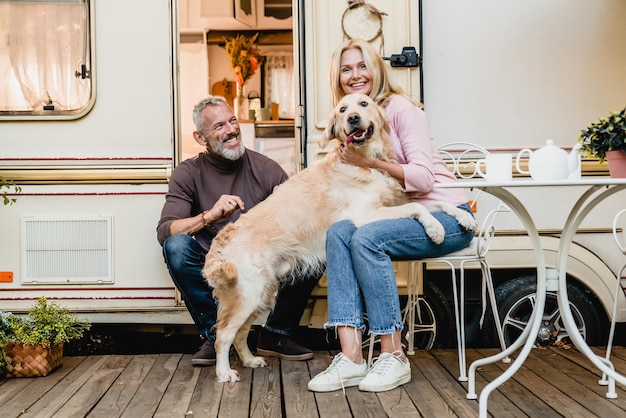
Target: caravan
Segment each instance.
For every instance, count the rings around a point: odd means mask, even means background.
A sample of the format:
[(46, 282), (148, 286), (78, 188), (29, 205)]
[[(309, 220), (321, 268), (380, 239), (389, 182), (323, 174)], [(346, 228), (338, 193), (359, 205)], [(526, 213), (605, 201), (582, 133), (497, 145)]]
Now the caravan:
[[(363, 37), (374, 43), (391, 63), (395, 80), (425, 106), (437, 144), (459, 141), (473, 142), (494, 152), (517, 153), (523, 149), (538, 149), (550, 138), (560, 148), (573, 148), (581, 128), (624, 105), (626, 54), (626, 4), (612, 1), (610, 5), (579, 0), (548, 3), (536, 0), (506, 6), (496, 0), (431, 2), (412, 0), (350, 2), (325, 0), (69, 0), (33, 2), (0, 0), (0, 177), (14, 181), (22, 189), (3, 188), (17, 203), (0, 207), (0, 309), (21, 313), (43, 294), (100, 324), (124, 324), (153, 329), (190, 326), (192, 322), (166, 270), (155, 231), (171, 171), (179, 162), (200, 152), (192, 138), (191, 105), (211, 91), (234, 99), (234, 80), (223, 45), (224, 36), (259, 34), (259, 47), (270, 59), (246, 86), (245, 101), (252, 111), (241, 124), (247, 146), (275, 158), (290, 174), (314, 163), (326, 153), (315, 146), (331, 107), (327, 73), (331, 51), (346, 37)], [(613, 290), (621, 254), (611, 243), (612, 216), (625, 206), (619, 193), (590, 212), (574, 240), (568, 262), (570, 304), (583, 335), (592, 343), (605, 343), (614, 297)], [(528, 320), (536, 276), (533, 250), (521, 222), (512, 215), (499, 218), (499, 232), (489, 256), (503, 319), (512, 325), (509, 339)], [(420, 320), (432, 325), (431, 334), (417, 341), (422, 347), (451, 344), (450, 291), (445, 271), (427, 265)], [(560, 204), (546, 208), (547, 192), (526, 188), (516, 191), (536, 215), (548, 266), (554, 267), (567, 207), (579, 196), (568, 187), (558, 191)], [(536, 343), (549, 344), (564, 336), (555, 297), (549, 296), (545, 324)], [(477, 328), (481, 297), (477, 279), (470, 274), (468, 285), (468, 311), (477, 313), (467, 326), (478, 345), (492, 341)], [(325, 286), (321, 281), (300, 324), (320, 329), (325, 321)], [(581, 176), (608, 175), (606, 164), (583, 158)], [(475, 215), (480, 219), (499, 202), (482, 195)], [(618, 295), (617, 322), (626, 324), (626, 297)], [(403, 295), (407, 267), (398, 262), (398, 281)], [(36, 41), (47, 34), (45, 49), (34, 48)]]

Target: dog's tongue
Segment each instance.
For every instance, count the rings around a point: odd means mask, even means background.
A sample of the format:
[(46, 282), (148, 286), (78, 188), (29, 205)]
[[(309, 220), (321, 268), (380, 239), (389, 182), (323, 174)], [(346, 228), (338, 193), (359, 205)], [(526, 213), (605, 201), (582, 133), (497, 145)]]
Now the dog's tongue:
[(363, 139), (363, 138), (365, 134), (365, 130), (361, 129), (358, 129), (350, 134), (347, 138), (345, 142), (346, 145), (353, 141)]

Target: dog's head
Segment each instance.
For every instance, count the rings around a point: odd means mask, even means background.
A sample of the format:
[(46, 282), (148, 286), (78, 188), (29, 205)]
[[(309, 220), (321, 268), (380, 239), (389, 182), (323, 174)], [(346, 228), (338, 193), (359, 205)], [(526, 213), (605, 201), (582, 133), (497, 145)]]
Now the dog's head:
[(365, 154), (379, 156), (389, 152), (389, 124), (382, 108), (377, 105), (369, 96), (357, 93), (344, 96), (332, 112), (323, 135), (317, 143), (323, 149), (331, 139), (336, 139), (345, 146), (351, 145)]

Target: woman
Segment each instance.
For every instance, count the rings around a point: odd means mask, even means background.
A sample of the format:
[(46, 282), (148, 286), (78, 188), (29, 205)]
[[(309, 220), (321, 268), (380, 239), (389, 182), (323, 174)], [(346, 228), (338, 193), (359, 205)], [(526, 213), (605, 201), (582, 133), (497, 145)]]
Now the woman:
[[(325, 328), (335, 328), (340, 340), (341, 350), (326, 370), (313, 378), (308, 385), (310, 391), (325, 392), (358, 385), (360, 390), (374, 392), (390, 390), (411, 381), (411, 369), (401, 345), (402, 317), (392, 259), (416, 259), (442, 256), (466, 247), (473, 237), (473, 233), (464, 229), (452, 216), (438, 212), (433, 214), (443, 225), (446, 231), (444, 243), (436, 244), (431, 241), (418, 221), (411, 219), (396, 219), (373, 222), (357, 229), (350, 221), (340, 221), (331, 226), (327, 234), (328, 318)], [(436, 189), (434, 184), (457, 181), (441, 159), (430, 136), (427, 116), (390, 78), (387, 66), (382, 58), (369, 43), (358, 38), (347, 41), (335, 51), (331, 59), (330, 80), (334, 106), (345, 95), (353, 93), (367, 94), (384, 108), (390, 123), (395, 162), (387, 162), (363, 157), (344, 146), (339, 153), (344, 163), (381, 170), (400, 181), (407, 195), (414, 201), (424, 204), (440, 201), (449, 202), (471, 213), (465, 193), (462, 189)], [(367, 310), (370, 333), (380, 336), (381, 354), (369, 371), (363, 357), (362, 334), (365, 325), (363, 299)]]

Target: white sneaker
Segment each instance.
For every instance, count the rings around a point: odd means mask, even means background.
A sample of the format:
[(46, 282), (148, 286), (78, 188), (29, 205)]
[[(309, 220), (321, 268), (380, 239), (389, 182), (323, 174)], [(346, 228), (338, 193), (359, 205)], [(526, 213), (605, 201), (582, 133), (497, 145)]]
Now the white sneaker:
[(328, 368), (311, 379), (308, 384), (308, 390), (316, 392), (328, 392), (338, 390), (347, 387), (357, 386), (367, 373), (367, 362), (363, 361), (362, 365), (353, 362), (341, 353), (339, 353), (334, 358)]
[(378, 358), (369, 371), (359, 384), (359, 390), (370, 392), (381, 392), (390, 390), (407, 383), (411, 381), (411, 373), (409, 361), (401, 359), (401, 352), (397, 351), (393, 353), (382, 353)]

